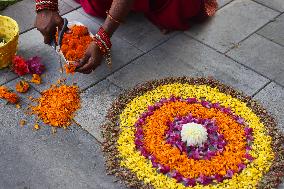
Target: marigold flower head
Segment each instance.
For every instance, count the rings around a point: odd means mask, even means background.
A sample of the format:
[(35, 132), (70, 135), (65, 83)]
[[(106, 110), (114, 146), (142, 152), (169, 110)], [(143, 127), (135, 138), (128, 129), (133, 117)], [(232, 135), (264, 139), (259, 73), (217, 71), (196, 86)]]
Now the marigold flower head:
[(40, 85), (38, 84), (41, 84), (41, 77), (37, 74), (33, 74), (32, 78), (30, 82)]
[(16, 88), (15, 86), (17, 92), (22, 93), (23, 93), (27, 92), (30, 86), (29, 86), (28, 82), (22, 80), (20, 81), (16, 84)]

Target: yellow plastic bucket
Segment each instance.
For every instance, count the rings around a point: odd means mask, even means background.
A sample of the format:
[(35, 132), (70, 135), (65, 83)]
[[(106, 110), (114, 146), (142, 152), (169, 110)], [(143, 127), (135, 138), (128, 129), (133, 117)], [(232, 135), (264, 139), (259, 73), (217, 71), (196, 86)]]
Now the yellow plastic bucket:
[(19, 29), (18, 25), (16, 21), (9, 17), (0, 15), (0, 39), (4, 39), (5, 43), (3, 46), (0, 46), (0, 69), (4, 68), (10, 65), (11, 62), (13, 57), (16, 53), (17, 52), (19, 33)]

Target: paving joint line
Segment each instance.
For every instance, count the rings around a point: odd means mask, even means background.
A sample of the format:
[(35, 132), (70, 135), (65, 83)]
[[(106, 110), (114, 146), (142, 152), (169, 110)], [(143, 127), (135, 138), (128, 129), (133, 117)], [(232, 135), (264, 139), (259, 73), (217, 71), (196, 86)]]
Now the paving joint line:
[(207, 44), (200, 40), (195, 38), (188, 34), (184, 32), (183, 33), (183, 34), (192, 39), (204, 45), (217, 52), (220, 54), (224, 54), (224, 53)]
[[(114, 37), (118, 38), (134, 47), (142, 52), (146, 52), (145, 51), (141, 49), (137, 46), (135, 45), (137, 44), (132, 43), (123, 37), (114, 36), (116, 35), (114, 34), (113, 38)], [(100, 23), (93, 19), (92, 16), (91, 16), (87, 14), (83, 14), (82, 12), (78, 11), (78, 13), (85, 17), (86, 17), (96, 24), (100, 26), (102, 26), (102, 23)]]
[[(228, 54), (225, 54), (203, 42), (195, 38), (194, 38), (188, 34), (184, 32), (182, 33), (181, 33), (182, 35), (183, 34), (188, 37), (202, 44), (211, 49), (220, 54), (222, 54), (226, 57), (230, 59), (234, 62), (241, 65), (250, 70), (254, 72), (267, 79), (272, 81), (278, 85), (284, 88), (284, 86), (278, 82), (274, 80), (272, 80), (266, 76), (250, 67), (249, 67), (246, 65), (242, 63), (241, 63), (227, 55)], [(175, 37), (181, 34), (180, 33), (179, 34), (177, 34), (173, 37)], [(140, 58), (139, 56), (137, 59)]]
[(113, 82), (107, 78), (104, 80), (106, 80), (113, 85), (123, 91), (124, 91), (127, 90)]
[[(279, 14), (273, 18), (263, 25), (257, 29), (253, 31), (253, 32), (237, 43), (235, 44), (237, 45), (241, 44), (243, 42), (253, 35), (255, 34), (259, 34), (258, 33), (256, 33), (265, 27), (269, 24), (275, 21), (275, 19), (276, 19), (282, 14)], [(233, 47), (230, 48), (226, 51), (223, 53), (226, 54), (235, 48)]]
[[(199, 40), (194, 38), (191, 36), (185, 33), (184, 34), (190, 38), (191, 38), (196, 41), (204, 45), (220, 54), (222, 54), (226, 57), (230, 59), (234, 62), (241, 65), (250, 70), (265, 78), (266, 79), (271, 80), (270, 78), (269, 78), (261, 73), (246, 65), (242, 63), (241, 63), (238, 61), (229, 56), (228, 55), (221, 52)], [(274, 82), (282, 87), (284, 87), (283, 85), (274, 80), (272, 80)]]
[(252, 1), (267, 8), (268, 8), (277, 12), (282, 13), (281, 11), (277, 10), (262, 3), (255, 0), (250, 0)]
[(257, 33), (256, 34), (264, 38), (265, 39), (270, 41), (282, 47), (284, 47), (284, 45), (277, 42), (261, 34)]
[(129, 62), (113, 71), (109, 74), (108, 74), (104, 77), (99, 80), (93, 84), (83, 89), (82, 91), (85, 91), (94, 86), (100, 82), (104, 80), (116, 72), (120, 70), (129, 65), (143, 56), (147, 54), (153, 50), (157, 48), (165, 43), (171, 39), (179, 35), (181, 33), (178, 33), (169, 38), (164, 41), (163, 41), (160, 43), (159, 43), (153, 47), (148, 50), (147, 52), (143, 52), (139, 55), (136, 57), (135, 57), (129, 61)]
[(234, 1), (232, 0), (230, 2), (226, 3), (223, 5), (217, 8), (219, 9), (216, 11), (218, 11), (228, 5), (232, 3)]
[(232, 58), (225, 54), (226, 57), (239, 64), (252, 71), (265, 78), (266, 79), (270, 80), (271, 81), (284, 88), (284, 86), (278, 82), (276, 81), (274, 80), (276, 79), (271, 79), (263, 74), (246, 65)]
[(268, 82), (259, 89), (252, 95), (250, 96), (253, 98), (262, 90), (270, 84), (272, 83), (272, 80), (269, 80)]
[[(20, 35), (24, 34), (36, 28), (34, 26), (21, 32), (18, 34)], [(63, 16), (74, 11), (78, 10), (78, 9), (82, 7), (78, 7), (73, 9), (69, 11), (68, 11), (61, 15), (62, 16)], [(69, 7), (70, 5), (66, 3)]]
[(85, 132), (94, 138), (96, 142), (98, 142), (101, 146), (103, 143), (98, 140), (95, 136), (88, 131), (80, 124), (74, 119), (72, 119), (73, 122)]
[[(14, 81), (18, 79), (25, 80), (26, 82), (26, 79), (20, 76), (16, 76), (18, 77), (9, 80), (1, 84), (0, 85), (1, 86), (7, 85), (9, 83)], [(34, 90), (40, 94), (41, 92), (38, 90), (32, 85), (29, 86), (34, 89)]]
[(16, 76), (16, 78), (11, 79), (2, 83), (1, 85), (0, 83), (0, 86), (3, 86), (10, 82), (11, 82), (19, 78), (19, 76)]

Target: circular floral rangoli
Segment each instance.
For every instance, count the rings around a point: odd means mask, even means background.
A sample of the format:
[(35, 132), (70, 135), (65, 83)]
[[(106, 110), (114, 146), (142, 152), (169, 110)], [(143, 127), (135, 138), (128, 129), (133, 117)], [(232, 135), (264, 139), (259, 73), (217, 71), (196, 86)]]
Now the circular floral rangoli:
[(283, 135), (277, 130), (275, 120), (255, 101), (239, 92), (212, 79), (200, 78), (196, 79), (183, 77), (184, 78), (169, 78), (161, 80), (151, 81), (136, 87), (132, 90), (121, 95), (113, 104), (108, 113), (106, 124), (102, 125), (104, 140), (103, 147), (108, 173), (116, 175), (130, 187), (137, 188), (181, 189), (186, 188), (274, 188), (278, 186), (284, 174), (284, 159)]

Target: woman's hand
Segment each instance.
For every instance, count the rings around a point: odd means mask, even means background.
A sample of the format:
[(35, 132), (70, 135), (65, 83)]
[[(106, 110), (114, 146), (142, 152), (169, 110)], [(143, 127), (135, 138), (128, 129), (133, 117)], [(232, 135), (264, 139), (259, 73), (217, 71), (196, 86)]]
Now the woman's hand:
[(95, 42), (91, 42), (88, 47), (84, 56), (80, 61), (78, 66), (77, 67), (75, 71), (78, 72), (85, 74), (89, 74), (99, 66), (103, 58), (103, 56), (100, 49), (99, 48), (96, 44)]
[(61, 17), (57, 11), (47, 10), (43, 10), (39, 12), (38, 11), (35, 22), (35, 26), (42, 34), (44, 38), (44, 43), (46, 44), (50, 44), (53, 39), (55, 39), (55, 35), (58, 27), (59, 31), (62, 29), (64, 22), (63, 18)]

